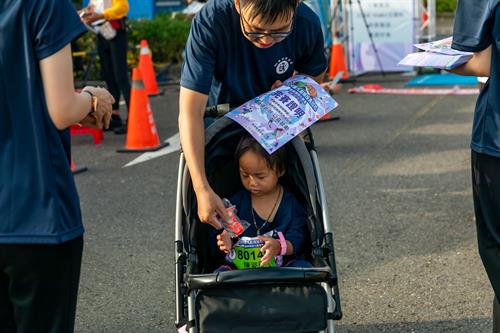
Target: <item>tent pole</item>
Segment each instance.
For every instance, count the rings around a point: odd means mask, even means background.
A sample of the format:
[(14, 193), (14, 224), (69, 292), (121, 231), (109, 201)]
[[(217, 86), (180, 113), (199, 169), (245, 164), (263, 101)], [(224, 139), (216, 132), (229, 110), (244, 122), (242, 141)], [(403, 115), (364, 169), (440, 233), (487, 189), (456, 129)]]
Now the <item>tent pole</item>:
[(428, 32), (429, 34), (429, 40), (434, 40), (436, 37), (436, 4), (435, 0), (427, 0), (427, 9), (429, 20)]

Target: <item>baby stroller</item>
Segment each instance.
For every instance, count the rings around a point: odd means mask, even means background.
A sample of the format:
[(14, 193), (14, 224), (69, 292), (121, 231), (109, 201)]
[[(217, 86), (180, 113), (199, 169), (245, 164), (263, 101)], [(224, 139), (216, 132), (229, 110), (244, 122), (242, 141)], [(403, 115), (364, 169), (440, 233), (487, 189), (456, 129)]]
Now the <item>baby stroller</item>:
[[(307, 142), (297, 137), (285, 146), (287, 157), (287, 171), (281, 180), (307, 208), (309, 236), (307, 257), (314, 267), (308, 268), (264, 268), (214, 272), (224, 257), (223, 252), (214, 253), (207, 249), (213, 248), (211, 234), (212, 227), (198, 221), (196, 200), (188, 170), (182, 152), (180, 156), (178, 178), (175, 234), (176, 290), (176, 328), (184, 326), (189, 333), (263, 332), (334, 332), (334, 321), (342, 317), (334, 251), (332, 228), (329, 221), (327, 205), (316, 152), (310, 131), (307, 135)], [(207, 178), (214, 191), (222, 198), (228, 198), (242, 187), (234, 159), (234, 150), (245, 130), (229, 118), (219, 118), (206, 128), (206, 138), (205, 161)]]

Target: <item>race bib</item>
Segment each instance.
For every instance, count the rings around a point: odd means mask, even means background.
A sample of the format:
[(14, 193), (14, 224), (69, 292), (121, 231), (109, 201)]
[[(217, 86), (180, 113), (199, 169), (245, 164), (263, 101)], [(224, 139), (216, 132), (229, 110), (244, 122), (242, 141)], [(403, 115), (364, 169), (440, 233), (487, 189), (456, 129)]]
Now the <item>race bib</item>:
[(266, 267), (274, 267), (278, 266), (275, 258), (272, 258), (268, 264), (264, 266), (260, 266), (261, 259), (265, 255), (259, 250), (265, 243), (265, 242), (256, 238), (248, 237), (242, 237), (235, 245), (231, 251), (226, 258), (229, 262), (232, 262), (237, 269), (248, 269)]

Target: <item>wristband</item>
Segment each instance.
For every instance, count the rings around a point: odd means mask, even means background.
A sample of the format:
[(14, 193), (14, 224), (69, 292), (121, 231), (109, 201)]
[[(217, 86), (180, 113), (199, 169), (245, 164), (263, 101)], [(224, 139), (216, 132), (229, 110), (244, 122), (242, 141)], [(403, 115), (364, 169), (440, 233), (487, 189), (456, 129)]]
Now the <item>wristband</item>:
[(287, 243), (282, 232), (280, 231), (277, 232), (280, 244), (281, 250), (280, 255), (282, 256), (286, 255), (287, 251)]

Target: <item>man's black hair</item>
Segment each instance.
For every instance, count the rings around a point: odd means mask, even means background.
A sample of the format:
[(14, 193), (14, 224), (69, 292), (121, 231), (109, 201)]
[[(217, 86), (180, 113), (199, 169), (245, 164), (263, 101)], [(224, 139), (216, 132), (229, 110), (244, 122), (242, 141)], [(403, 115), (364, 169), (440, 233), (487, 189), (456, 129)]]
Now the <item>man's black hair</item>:
[(251, 5), (249, 15), (250, 15), (249, 20), (253, 20), (257, 17), (260, 17), (264, 23), (271, 24), (275, 22), (278, 18), (289, 19), (296, 8), (300, 0), (239, 0), (240, 8), (244, 8)]
[(266, 162), (269, 167), (274, 170), (279, 174), (284, 173), (285, 169), (285, 150), (283, 147), (279, 149), (272, 154), (270, 154), (252, 137), (248, 135), (244, 135), (241, 139), (236, 148), (235, 153), (235, 162), (238, 164), (241, 157), (246, 151), (251, 151), (262, 157)]

